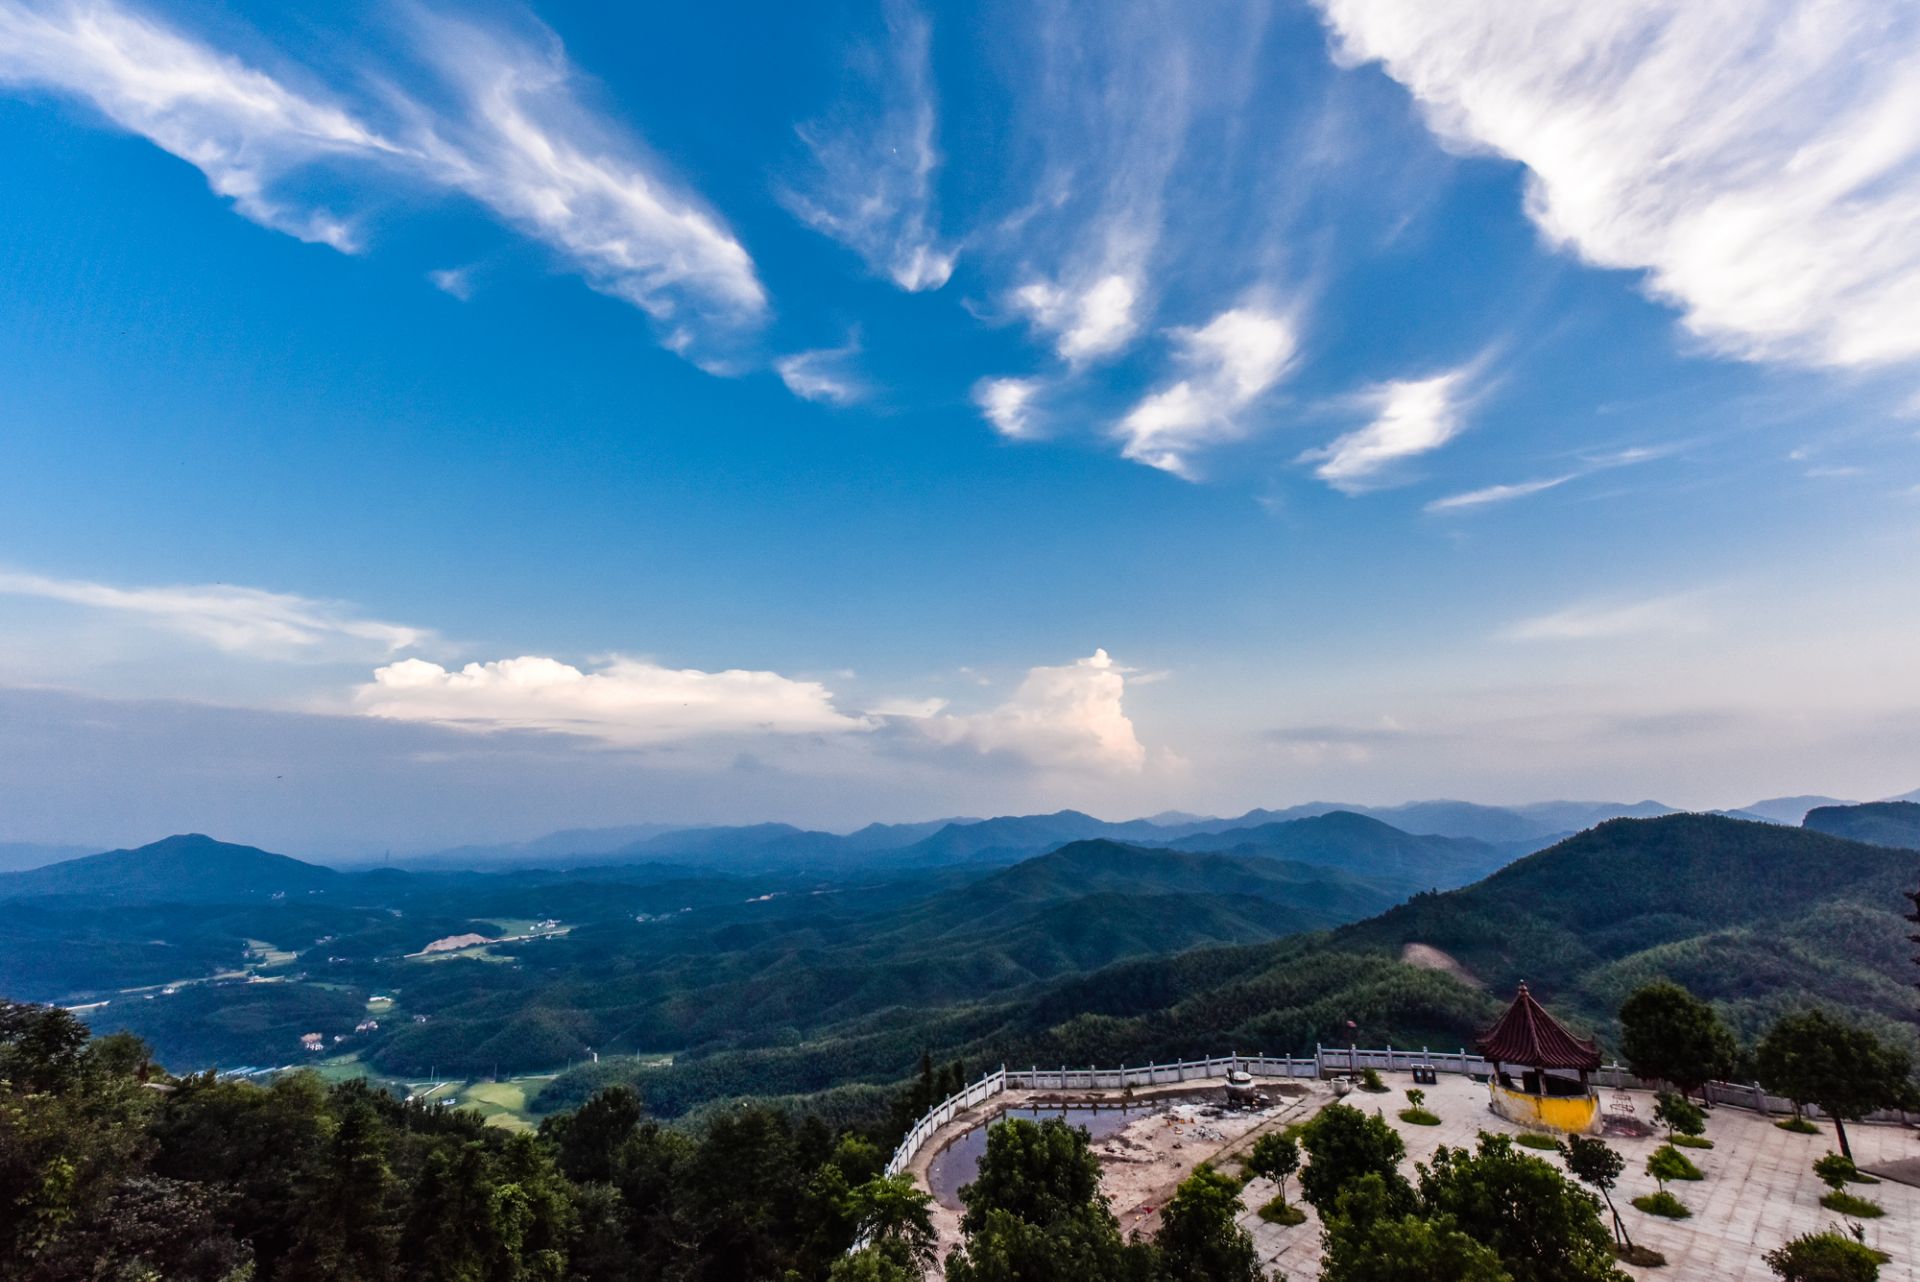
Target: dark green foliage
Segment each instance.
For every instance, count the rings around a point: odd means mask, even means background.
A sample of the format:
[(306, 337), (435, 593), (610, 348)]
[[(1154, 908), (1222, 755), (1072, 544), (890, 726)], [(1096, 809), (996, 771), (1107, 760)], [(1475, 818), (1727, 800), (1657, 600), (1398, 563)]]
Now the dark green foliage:
[(1904, 1050), (1885, 1043), (1868, 1030), (1837, 1019), (1818, 1009), (1782, 1017), (1757, 1048), (1755, 1059), (1759, 1080), (1768, 1090), (1793, 1100), (1797, 1105), (1816, 1104), (1834, 1121), (1841, 1154), (1851, 1156), (1844, 1123), (1880, 1108), (1898, 1106), (1914, 1098), (1912, 1059)]
[(1796, 1237), (1763, 1257), (1769, 1268), (1785, 1282), (1877, 1282), (1881, 1257), (1878, 1253), (1838, 1232), (1828, 1231)]
[(1620, 1007), (1621, 1051), (1633, 1073), (1642, 1079), (1670, 1082), (1684, 1093), (1696, 1091), (1708, 1081), (1724, 1077), (1732, 1071), (1737, 1055), (1736, 1041), (1710, 1006), (1677, 984), (1661, 981), (1637, 989)]
[(1419, 1199), (1426, 1217), (1452, 1222), (1474, 1240), (1492, 1249), (1515, 1282), (1620, 1282), (1622, 1276), (1614, 1266), (1610, 1235), (1600, 1220), (1600, 1202), (1565, 1178), (1552, 1163), (1517, 1152), (1506, 1137), (1481, 1133), (1475, 1151), (1440, 1147), (1430, 1164), (1419, 1167)]
[(1446, 1216), (1422, 1217), (1401, 1209), (1402, 1199), (1378, 1173), (1369, 1173), (1347, 1184), (1324, 1213), (1323, 1282), (1487, 1282), (1513, 1282), (1495, 1250), (1474, 1240)]
[(1265, 1272), (1260, 1268), (1252, 1239), (1235, 1221), (1242, 1208), (1239, 1183), (1204, 1164), (1180, 1184), (1163, 1213), (1162, 1226), (1155, 1238), (1163, 1276), (1197, 1282), (1265, 1282)]
[[(728, 1282), (747, 1277), (817, 1282), (830, 1274), (862, 1282), (916, 1280), (933, 1249), (929, 1202), (905, 1177), (883, 1178), (875, 1143), (772, 1108), (737, 1108), (716, 1116), (696, 1135), (664, 1131), (629, 1091), (603, 1092), (576, 1115), (548, 1118), (539, 1135), (508, 1136), (469, 1113), (404, 1102), (355, 1080), (329, 1088), (309, 1073), (290, 1073), (266, 1087), (202, 1075), (172, 1079), (149, 1063), (142, 1045), (122, 1035), (94, 1040), (64, 1011), (0, 1003), (0, 1206), (0, 1273), (23, 1282), (99, 1282), (154, 1278), (199, 1282)], [(1151, 1256), (1122, 1248), (1108, 1216), (1110, 1265)], [(869, 1249), (842, 1260), (858, 1236)]]
[(1855, 841), (1920, 851), (1920, 805), (1910, 801), (1893, 801), (1844, 806), (1826, 806), (1810, 810), (1803, 820), (1803, 827)]
[(959, 1191), (967, 1209), (961, 1227), (969, 1233), (980, 1227), (989, 1211), (1003, 1211), (1026, 1223), (1043, 1225), (1081, 1213), (1090, 1206), (1104, 1207), (1099, 1190), (1100, 1169), (1083, 1128), (1072, 1127), (1057, 1117), (1037, 1122), (1014, 1117), (992, 1125), (975, 1180)]
[(1413, 1192), (1398, 1168), (1406, 1147), (1397, 1132), (1380, 1118), (1341, 1103), (1326, 1107), (1302, 1132), (1301, 1142), (1310, 1160), (1300, 1176), (1303, 1197), (1323, 1215), (1330, 1211), (1343, 1188), (1366, 1175), (1378, 1175), (1389, 1212), (1397, 1216), (1412, 1210)]
[(1098, 1189), (1099, 1170), (1084, 1131), (1054, 1118), (1038, 1123), (1012, 1118), (992, 1126), (976, 1180), (963, 1188), (965, 1244), (948, 1258), (947, 1275), (951, 1282), (1070, 1282), (1084, 1278), (1146, 1281), (1154, 1275), (1156, 1252), (1147, 1245), (1122, 1243), (1117, 1223)]
[(1407, 1108), (1399, 1111), (1398, 1116), (1402, 1121), (1412, 1125), (1429, 1126), (1438, 1126), (1441, 1122), (1441, 1117), (1427, 1110), (1420, 1108)]

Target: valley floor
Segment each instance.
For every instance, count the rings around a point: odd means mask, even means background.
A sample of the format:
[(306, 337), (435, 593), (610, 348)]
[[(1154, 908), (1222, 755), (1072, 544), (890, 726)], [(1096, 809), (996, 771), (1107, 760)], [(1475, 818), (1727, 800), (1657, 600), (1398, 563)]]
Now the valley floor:
[[(1656, 1188), (1643, 1166), (1662, 1138), (1606, 1137), (1627, 1161), (1614, 1199), (1634, 1241), (1666, 1255), (1665, 1268), (1627, 1270), (1647, 1282), (1774, 1282), (1761, 1256), (1793, 1236), (1841, 1225), (1843, 1218), (1818, 1203), (1826, 1189), (1812, 1173), (1812, 1161), (1837, 1147), (1829, 1123), (1816, 1136), (1785, 1132), (1765, 1117), (1723, 1106), (1711, 1112), (1707, 1134), (1715, 1148), (1687, 1151), (1706, 1178), (1668, 1186), (1694, 1212), (1691, 1219), (1671, 1222), (1634, 1209), (1630, 1200)], [(1205, 1160), (1232, 1172), (1235, 1158), (1259, 1133), (1309, 1118), (1334, 1097), (1327, 1083), (1311, 1082), (1303, 1094), (1261, 1112), (1202, 1117), (1187, 1107), (1145, 1116), (1095, 1144), (1105, 1170), (1103, 1185), (1125, 1233), (1150, 1234), (1157, 1226), (1157, 1213), (1181, 1178)], [(1437, 1085), (1425, 1087), (1425, 1107), (1443, 1120), (1437, 1127), (1400, 1122), (1406, 1075), (1394, 1074), (1388, 1094), (1353, 1093), (1346, 1102), (1383, 1116), (1404, 1137), (1408, 1174), (1440, 1146), (1472, 1147), (1479, 1132), (1518, 1134), (1522, 1129), (1489, 1112), (1486, 1087), (1467, 1078), (1443, 1075)], [(1297, 1281), (1318, 1277), (1321, 1259), (1320, 1223), (1291, 1184), (1289, 1197), (1307, 1213), (1305, 1222), (1290, 1228), (1269, 1224), (1256, 1213), (1277, 1191), (1269, 1182), (1256, 1178), (1244, 1189), (1241, 1224), (1252, 1234), (1263, 1264)], [(1863, 1221), (1867, 1243), (1891, 1257), (1880, 1274), (1888, 1282), (1920, 1280), (1920, 1189), (1891, 1181), (1848, 1189), (1883, 1206), (1884, 1217)], [(1011, 1107), (1028, 1107), (1062, 1098), (1058, 1092), (1009, 1092), (952, 1121), (919, 1152), (909, 1170), (924, 1187), (932, 1158), (952, 1141)], [(1856, 1124), (1848, 1129), (1857, 1162), (1865, 1169), (1920, 1158), (1920, 1136), (1910, 1127)], [(959, 1240), (957, 1211), (935, 1205), (942, 1258)], [(1653, 1098), (1637, 1091), (1627, 1096), (1637, 1118), (1651, 1119)], [(1168, 1097), (1219, 1099), (1218, 1087), (1198, 1097), (1190, 1084), (1164, 1092)], [(1119, 1102), (1119, 1092), (1075, 1093), (1075, 1100)], [(1603, 1107), (1614, 1106), (1622, 1093), (1602, 1092)], [(1135, 1103), (1154, 1098), (1147, 1092), (1134, 1092)]]

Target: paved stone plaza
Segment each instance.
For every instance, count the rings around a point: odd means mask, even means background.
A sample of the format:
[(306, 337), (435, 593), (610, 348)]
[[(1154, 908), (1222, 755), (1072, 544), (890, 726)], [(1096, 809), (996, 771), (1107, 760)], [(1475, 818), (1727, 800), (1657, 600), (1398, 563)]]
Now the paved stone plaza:
[[(1707, 1178), (1668, 1186), (1695, 1214), (1686, 1221), (1668, 1221), (1631, 1208), (1630, 1199), (1657, 1187), (1643, 1172), (1646, 1157), (1662, 1140), (1608, 1137), (1628, 1166), (1614, 1197), (1634, 1241), (1661, 1251), (1669, 1261), (1664, 1268), (1627, 1270), (1635, 1276), (1654, 1280), (1715, 1279), (1725, 1282), (1777, 1282), (1760, 1256), (1788, 1238), (1834, 1225), (1842, 1218), (1818, 1205), (1826, 1189), (1812, 1174), (1811, 1162), (1836, 1147), (1830, 1125), (1814, 1136), (1787, 1133), (1756, 1114), (1724, 1106), (1712, 1112), (1707, 1133), (1715, 1149), (1686, 1151)], [(1387, 1095), (1352, 1094), (1347, 1102), (1385, 1116), (1405, 1138), (1410, 1162), (1427, 1159), (1438, 1145), (1472, 1146), (1480, 1131), (1515, 1134), (1520, 1130), (1487, 1110), (1487, 1088), (1467, 1078), (1443, 1075), (1437, 1085), (1425, 1087), (1427, 1109), (1443, 1118), (1440, 1126), (1422, 1127), (1399, 1122), (1408, 1076), (1396, 1073), (1387, 1079), (1394, 1089)], [(1868, 1243), (1893, 1257), (1880, 1273), (1886, 1282), (1920, 1279), (1920, 1189), (1885, 1181), (1870, 1187), (1850, 1186), (1887, 1209), (1882, 1219), (1864, 1221)], [(1319, 1224), (1309, 1207), (1307, 1222), (1286, 1229), (1265, 1223), (1253, 1210), (1273, 1196), (1272, 1185), (1256, 1179), (1243, 1194), (1247, 1210), (1240, 1221), (1252, 1232), (1262, 1259), (1297, 1282), (1318, 1278), (1321, 1257)], [(1863, 1166), (1920, 1156), (1920, 1134), (1901, 1127), (1857, 1125), (1848, 1128), (1857, 1163)], [(1651, 1120), (1653, 1097), (1637, 1091), (1630, 1096), (1638, 1117)]]

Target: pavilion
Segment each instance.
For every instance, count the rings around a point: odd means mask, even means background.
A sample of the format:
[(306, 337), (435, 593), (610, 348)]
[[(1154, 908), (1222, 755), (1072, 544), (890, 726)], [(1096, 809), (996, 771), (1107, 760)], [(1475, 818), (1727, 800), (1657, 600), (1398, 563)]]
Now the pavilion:
[(1585, 1133), (1596, 1129), (1600, 1119), (1597, 1099), (1589, 1083), (1589, 1074), (1598, 1069), (1602, 1060), (1596, 1043), (1573, 1035), (1533, 998), (1524, 980), (1505, 1014), (1476, 1044), (1477, 1051), (1493, 1066), (1489, 1083), (1491, 1111), (1519, 1125), (1560, 1133)]

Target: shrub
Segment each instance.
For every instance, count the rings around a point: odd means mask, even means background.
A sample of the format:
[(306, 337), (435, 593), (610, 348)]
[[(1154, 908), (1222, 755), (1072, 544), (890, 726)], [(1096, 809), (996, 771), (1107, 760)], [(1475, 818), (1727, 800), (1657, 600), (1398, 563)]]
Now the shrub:
[(1882, 1257), (1876, 1252), (1838, 1232), (1830, 1231), (1801, 1235), (1763, 1256), (1767, 1266), (1785, 1282), (1876, 1282)]
[(1643, 1212), (1661, 1217), (1675, 1220), (1689, 1218), (1691, 1214), (1690, 1210), (1671, 1193), (1662, 1190), (1655, 1193), (1643, 1195), (1632, 1200), (1632, 1205)]
[(1261, 1219), (1269, 1223), (1284, 1226), (1298, 1225), (1306, 1220), (1306, 1213), (1299, 1207), (1287, 1202), (1281, 1197), (1275, 1197), (1259, 1208), (1257, 1213)]
[(1405, 1092), (1410, 1106), (1415, 1109), (1422, 1108), (1426, 1096), (1424, 1090), (1417, 1088), (1408, 1088)]
[(1669, 1180), (1697, 1181), (1704, 1178), (1703, 1173), (1684, 1155), (1670, 1145), (1662, 1145), (1649, 1156), (1646, 1167), (1647, 1173), (1663, 1185)]
[(1840, 1190), (1835, 1190), (1821, 1197), (1820, 1204), (1827, 1209), (1858, 1219), (1878, 1218), (1884, 1215), (1884, 1208), (1872, 1201)]
[(1713, 1141), (1702, 1137), (1676, 1134), (1668, 1141), (1675, 1146), (1700, 1150), (1713, 1149), (1715, 1146)]
[(1413, 1107), (1399, 1111), (1398, 1115), (1401, 1120), (1409, 1124), (1425, 1126), (1438, 1126), (1442, 1120), (1435, 1114), (1420, 1107)]
[(1648, 1247), (1628, 1243), (1615, 1246), (1615, 1256), (1627, 1264), (1642, 1268), (1664, 1267), (1667, 1261), (1663, 1253)]
[(1363, 1070), (1359, 1084), (1361, 1090), (1371, 1093), (1384, 1093), (1389, 1089), (1375, 1069), (1369, 1067)]
[(1830, 1152), (1813, 1163), (1814, 1174), (1833, 1190), (1840, 1191), (1846, 1183), (1867, 1185), (1878, 1184), (1879, 1180), (1873, 1176), (1860, 1172), (1851, 1158), (1841, 1154)]
[(1820, 1133), (1819, 1127), (1811, 1121), (1803, 1117), (1794, 1117), (1774, 1123), (1777, 1128), (1791, 1133), (1811, 1135)]
[(1514, 1137), (1516, 1143), (1524, 1147), (1538, 1151), (1558, 1151), (1559, 1143), (1551, 1137), (1535, 1132), (1522, 1132)]

